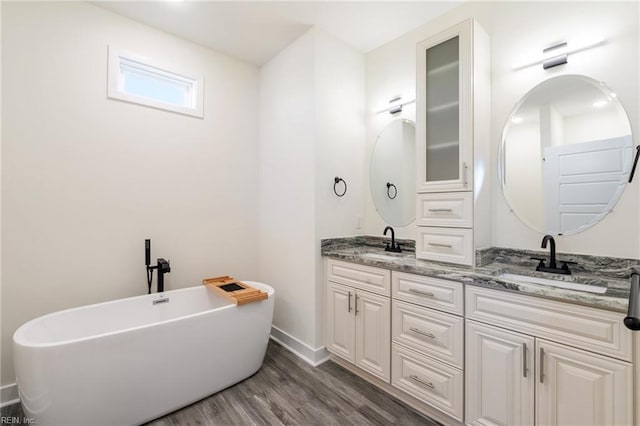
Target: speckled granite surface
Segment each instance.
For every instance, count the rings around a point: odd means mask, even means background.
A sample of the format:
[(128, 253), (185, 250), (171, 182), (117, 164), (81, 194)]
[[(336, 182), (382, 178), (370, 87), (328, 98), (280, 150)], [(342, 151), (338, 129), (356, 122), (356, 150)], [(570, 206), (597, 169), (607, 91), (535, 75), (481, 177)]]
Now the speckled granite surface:
[[(579, 262), (579, 265), (571, 265), (574, 274), (569, 276), (545, 273), (535, 271), (536, 263), (528, 258), (532, 256), (549, 255), (543, 252), (513, 250), (496, 248), (486, 249), (476, 255), (481, 257), (478, 267), (474, 268), (415, 259), (415, 246), (411, 240), (404, 240), (403, 253), (396, 254), (384, 251), (384, 245), (389, 239), (374, 237), (328, 238), (323, 240), (321, 250), (322, 255), (347, 261), (404, 272), (458, 281), (466, 284), (542, 297), (622, 312), (627, 311), (630, 284), (629, 277), (632, 271), (639, 269), (640, 261), (631, 259), (604, 258), (592, 256), (558, 254), (556, 258)], [(510, 273), (571, 282), (589, 285), (607, 287), (606, 293), (600, 294), (496, 278), (502, 273)]]
[[(633, 271), (640, 272), (640, 260), (575, 254), (558, 252), (556, 255), (559, 265), (561, 260), (564, 260), (577, 263), (569, 266), (574, 274), (586, 274), (606, 278), (611, 278), (628, 279)], [(537, 264), (531, 257), (549, 257), (549, 250), (542, 250), (538, 251), (530, 250), (521, 250), (493, 247), (484, 249), (476, 250), (476, 265), (480, 267), (494, 263), (503, 263), (528, 268)]]

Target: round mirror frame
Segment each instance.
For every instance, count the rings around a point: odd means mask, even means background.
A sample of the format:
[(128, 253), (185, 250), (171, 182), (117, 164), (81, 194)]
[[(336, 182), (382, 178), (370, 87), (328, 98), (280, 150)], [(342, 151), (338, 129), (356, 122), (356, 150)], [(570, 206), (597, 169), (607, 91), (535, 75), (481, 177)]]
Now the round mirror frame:
[[(546, 79), (540, 82), (526, 92), (516, 104), (509, 114), (503, 127), (501, 133), (501, 139), (498, 151), (498, 177), (503, 197), (512, 214), (513, 214), (525, 225), (530, 229), (536, 232), (545, 233), (549, 232), (538, 229), (519, 215), (507, 196), (507, 192), (505, 178), (505, 150), (506, 138), (510, 124), (520, 108), (526, 101), (529, 96), (541, 86), (550, 81), (559, 78), (576, 77), (592, 84), (602, 90), (604, 94), (616, 94), (603, 82), (584, 75), (574, 74), (565, 74)], [(566, 232), (554, 234), (559, 236), (576, 234), (585, 231), (598, 223), (610, 212), (620, 199), (625, 188), (621, 191), (614, 195), (607, 206), (607, 210), (588, 223)], [(616, 95), (615, 98), (621, 111), (623, 112), (628, 124), (631, 140), (632, 152), (635, 145), (629, 116), (626, 110)], [(629, 166), (633, 160), (633, 152), (629, 159)]]
[[(372, 200), (377, 212), (384, 221), (391, 225), (400, 227), (409, 225), (415, 220), (415, 173), (411, 173), (411, 177), (410, 182), (414, 185), (413, 190), (406, 192), (414, 204), (414, 206), (411, 210), (411, 217), (404, 220), (394, 220), (386, 213), (382, 211), (382, 207), (377, 199), (375, 195), (373, 186), (372, 173), (376, 150), (379, 146), (380, 140), (386, 129), (388, 129), (395, 123), (408, 123), (413, 127), (414, 131), (416, 126), (414, 121), (404, 118), (395, 118), (385, 124), (377, 136), (371, 152), (371, 157), (369, 163), (369, 188)], [(398, 202), (401, 200), (399, 196), (398, 189), (394, 182), (388, 183), (384, 186), (383, 190), (389, 200), (394, 200), (398, 197)], [(411, 169), (414, 170), (415, 166), (415, 137), (414, 140), (414, 154), (410, 161)]]

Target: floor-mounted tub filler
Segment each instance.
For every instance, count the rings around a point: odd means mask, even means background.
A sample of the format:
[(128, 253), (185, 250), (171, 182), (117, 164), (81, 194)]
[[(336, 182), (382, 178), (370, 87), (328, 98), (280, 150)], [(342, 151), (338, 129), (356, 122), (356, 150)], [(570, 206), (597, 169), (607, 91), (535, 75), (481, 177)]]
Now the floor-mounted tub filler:
[(249, 285), (268, 293), (268, 299), (239, 306), (201, 286), (129, 298), (56, 312), (30, 321), (18, 329), (14, 335), (15, 366), (20, 399), (26, 415), (42, 425), (67, 425), (140, 424), (171, 412), (230, 386), (252, 375), (261, 367), (268, 342), (273, 317), (274, 289), (262, 283), (245, 281)]

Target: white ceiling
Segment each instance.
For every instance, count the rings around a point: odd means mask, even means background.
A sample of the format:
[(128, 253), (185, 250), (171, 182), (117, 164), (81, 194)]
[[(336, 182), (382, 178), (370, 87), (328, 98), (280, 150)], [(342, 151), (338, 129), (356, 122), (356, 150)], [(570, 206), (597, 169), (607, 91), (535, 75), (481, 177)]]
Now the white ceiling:
[(165, 1), (97, 1), (92, 3), (119, 14), (253, 64), (262, 65), (314, 25), (324, 30), (362, 52), (368, 52), (440, 15), (462, 3), (462, 1), (426, 1), (348, 2), (302, 1), (286, 2), (264, 1), (251, 2), (243, 1)]

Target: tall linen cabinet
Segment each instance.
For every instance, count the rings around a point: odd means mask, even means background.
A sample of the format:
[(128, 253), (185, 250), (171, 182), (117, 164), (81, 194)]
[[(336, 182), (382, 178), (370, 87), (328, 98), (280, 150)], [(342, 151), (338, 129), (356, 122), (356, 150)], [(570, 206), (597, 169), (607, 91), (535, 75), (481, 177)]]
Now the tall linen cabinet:
[(417, 203), (416, 258), (473, 266), (475, 262), (475, 249), (490, 245), (490, 114), (491, 110), (490, 91), (490, 38), (474, 19), (470, 19), (417, 43), (417, 117), (416, 121), (417, 155), (416, 173)]

